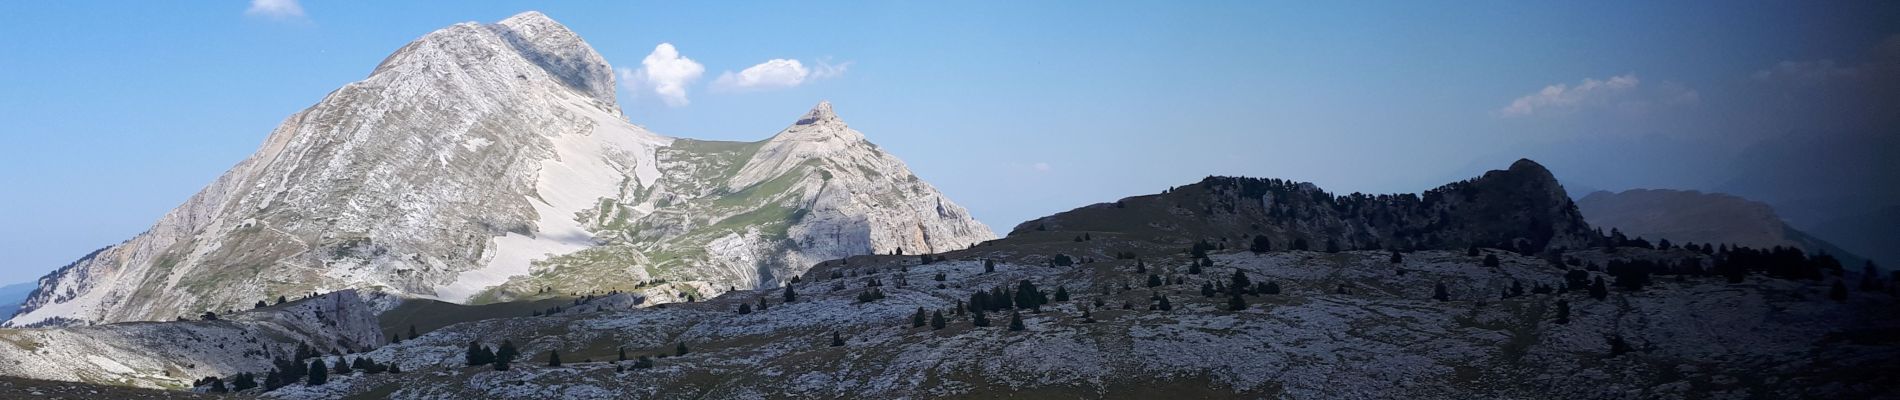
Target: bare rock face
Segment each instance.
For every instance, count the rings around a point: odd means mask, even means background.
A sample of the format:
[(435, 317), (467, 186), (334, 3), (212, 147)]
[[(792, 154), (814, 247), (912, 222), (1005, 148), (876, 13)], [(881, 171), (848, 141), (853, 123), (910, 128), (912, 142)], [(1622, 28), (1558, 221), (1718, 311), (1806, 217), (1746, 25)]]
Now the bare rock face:
[(675, 294), (705, 295), (740, 285), (766, 285), (803, 271), (813, 260), (899, 248), (918, 250), (960, 248), (992, 237), (988, 230), (832, 115), (793, 127), (770, 141), (738, 144), (680, 140), (655, 134), (626, 121), (615, 101), (612, 68), (580, 37), (544, 15), (532, 11), (492, 24), (462, 23), (433, 32), (395, 51), (364, 80), (344, 86), (276, 128), (259, 150), (137, 237), (87, 256), (45, 277), (8, 326), (159, 320), (245, 306), (282, 295), (356, 288), (454, 301), (504, 299), (554, 290), (639, 289)]

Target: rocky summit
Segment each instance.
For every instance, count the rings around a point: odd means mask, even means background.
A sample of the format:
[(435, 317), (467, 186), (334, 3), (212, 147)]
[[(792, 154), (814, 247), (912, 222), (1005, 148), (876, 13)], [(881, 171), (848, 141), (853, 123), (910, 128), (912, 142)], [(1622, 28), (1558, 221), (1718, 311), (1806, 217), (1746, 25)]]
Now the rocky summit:
[(829, 103), (820, 104), (776, 136), (754, 143), (703, 141), (662, 136), (628, 122), (615, 103), (613, 70), (581, 37), (538, 12), (527, 12), (493, 24), (464, 23), (437, 30), (395, 51), (365, 79), (344, 86), (275, 128), (258, 151), (136, 237), (87, 255), (43, 278), (8, 326), (37, 326), (168, 319), (247, 307), (260, 299), (350, 288), (458, 302), (490, 302), (566, 293), (611, 290), (644, 293), (652, 303), (713, 296), (735, 288), (774, 288), (819, 260), (900, 251), (923, 253), (960, 249), (994, 237), (990, 230), (835, 115)]

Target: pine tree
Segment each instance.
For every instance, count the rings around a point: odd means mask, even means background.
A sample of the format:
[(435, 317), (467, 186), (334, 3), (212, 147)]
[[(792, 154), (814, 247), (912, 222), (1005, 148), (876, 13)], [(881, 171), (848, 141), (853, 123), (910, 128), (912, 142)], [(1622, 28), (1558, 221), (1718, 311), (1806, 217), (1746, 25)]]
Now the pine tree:
[(1012, 312), (1011, 319), (1008, 326), (1008, 331), (1022, 331), (1026, 328), (1020, 316), (1020, 312)]
[(242, 391), (257, 387), (256, 376), (252, 373), (247, 372), (238, 374), (232, 381), (232, 391)]
[(972, 325), (976, 327), (988, 327), (992, 325), (983, 310), (972, 310)]
[(1197, 275), (1202, 273), (1201, 264), (1198, 262), (1191, 262), (1189, 266), (1188, 273), (1192, 275)]
[(653, 367), (654, 363), (650, 357), (645, 355), (642, 355), (637, 358), (637, 360), (633, 363), (632, 368), (639, 369), (649, 369)]
[(465, 361), (468, 366), (476, 366), (486, 364), (487, 362), (483, 357), (484, 347), (477, 342), (469, 342), (469, 344), (465, 354)]
[(793, 286), (789, 284), (785, 286), (783, 294), (783, 303), (788, 304), (793, 303), (796, 299), (796, 295), (794, 291)]
[(215, 377), (209, 377), (210, 387), (207, 391), (211, 393), (227, 393), (229, 391), (222, 379)]
[(1238, 311), (1247, 309), (1247, 304), (1243, 297), (1237, 292), (1230, 296), (1228, 303), (1228, 309), (1231, 311)]
[(1249, 248), (1250, 251), (1256, 253), (1263, 253), (1271, 251), (1271, 241), (1266, 235), (1257, 235), (1253, 237), (1252, 242)]
[(1433, 299), (1440, 301), (1449, 301), (1449, 295), (1447, 287), (1441, 282), (1435, 284)]
[(408, 338), (412, 340), (418, 337), (417, 331), (416, 330), (415, 325), (410, 325), (408, 331)]
[(1066, 302), (1070, 300), (1070, 294), (1066, 291), (1066, 287), (1062, 286), (1058, 286), (1054, 296), (1056, 302)]
[(1589, 288), (1589, 295), (1593, 298), (1599, 300), (1603, 300), (1607, 298), (1608, 291), (1606, 283), (1601, 276), (1596, 276)]
[(683, 356), (689, 353), (689, 348), (685, 342), (681, 342), (676, 344), (676, 356)]
[(1393, 250), (1390, 255), (1389, 262), (1393, 264), (1403, 264), (1403, 257), (1401, 253), (1397, 250)]
[(995, 264), (994, 260), (986, 259), (984, 261), (984, 272), (986, 273), (995, 272)]
[(1482, 266), (1490, 268), (1496, 268), (1500, 266), (1500, 259), (1494, 254), (1487, 254), (1482, 261)]
[(339, 357), (334, 363), (334, 373), (338, 375), (348, 375), (354, 371), (349, 364), (341, 357)]
[(494, 370), (499, 371), (507, 371), (511, 369), (512, 362), (520, 355), (515, 347), (510, 340), (504, 340), (497, 351), (495, 351), (492, 360)]
[(328, 368), (324, 363), (322, 359), (316, 359), (310, 363), (308, 367), (307, 385), (312, 386), (322, 385), (327, 382), (328, 372)]
[(1480, 255), (1480, 249), (1475, 245), (1468, 247), (1466, 254), (1469, 257), (1476, 257)]
[(276, 300), (276, 304), (283, 304), (287, 302), (287, 298), (283, 296), (280, 295)]
[(1309, 250), (1309, 248), (1307, 240), (1303, 238), (1296, 238), (1292, 246), (1292, 250), (1303, 251)]
[(627, 361), (628, 359), (627, 354), (624, 347), (618, 347), (617, 350), (617, 361)]
[(1229, 287), (1233, 292), (1238, 293), (1245, 291), (1251, 287), (1251, 279), (1242, 270), (1236, 269), (1230, 280)]
[(1135, 269), (1135, 273), (1140, 274), (1146, 273), (1147, 271), (1145, 264), (1142, 260), (1137, 260), (1137, 264)]
[(923, 327), (926, 323), (926, 311), (920, 306), (912, 316), (911, 321), (912, 328)]
[(1830, 299), (1842, 303), (1846, 302), (1848, 298), (1848, 293), (1847, 288), (1843, 282), (1837, 279), (1833, 284), (1829, 292)]
[(1092, 323), (1096, 322), (1092, 317), (1090, 310), (1084, 307), (1080, 316), (1082, 323)]
[(1173, 308), (1172, 304), (1166, 296), (1160, 296), (1156, 308), (1162, 311), (1171, 311)]
[(1277, 282), (1270, 281), (1266, 282), (1264, 288), (1260, 292), (1261, 294), (1266, 295), (1278, 295), (1281, 293), (1281, 289)]
[(752, 311), (752, 306), (748, 303), (743, 303), (738, 306), (737, 313), (741, 315), (750, 314)]
[(1560, 324), (1567, 324), (1570, 319), (1570, 315), (1571, 311), (1569, 302), (1566, 300), (1557, 300), (1557, 308), (1555, 323)]
[(559, 367), (563, 364), (556, 349), (550, 349), (548, 357), (548, 361), (547, 366), (552, 367)]
[(939, 310), (934, 312), (930, 320), (930, 325), (933, 330), (940, 330), (945, 328), (946, 324), (945, 318), (942, 312)]

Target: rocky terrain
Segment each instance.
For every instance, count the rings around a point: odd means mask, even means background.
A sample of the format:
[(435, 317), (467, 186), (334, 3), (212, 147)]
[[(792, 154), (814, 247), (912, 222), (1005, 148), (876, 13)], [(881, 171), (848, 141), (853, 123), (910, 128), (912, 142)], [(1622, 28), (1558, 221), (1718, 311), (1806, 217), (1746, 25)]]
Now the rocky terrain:
[[(455, 323), (373, 351), (344, 356), (398, 361), (404, 374), (350, 374), (316, 386), (292, 385), (261, 395), (272, 398), (379, 397), (417, 399), (498, 398), (989, 398), (1001, 396), (1044, 398), (1876, 398), (1896, 396), (1900, 351), (1893, 290), (1829, 292), (1834, 278), (1795, 281), (1752, 272), (1736, 283), (1709, 273), (1643, 272), (1641, 284), (1617, 263), (1645, 260), (1693, 261), (1707, 268), (1734, 257), (1691, 250), (1590, 247), (1528, 256), (1500, 249), (1328, 250), (1247, 249), (1248, 235), (1230, 230), (1237, 213), (1215, 207), (1234, 198), (1218, 196), (1235, 178), (1212, 178), (1160, 194), (1122, 199), (1120, 207), (1095, 205), (1028, 223), (1007, 238), (965, 249), (924, 256), (858, 256), (821, 263), (784, 289), (735, 291), (704, 301), (638, 308), (622, 294), (581, 299), (557, 311)], [(522, 354), (505, 370), (467, 363), (470, 343), (493, 349), (506, 340)], [(1548, 234), (1495, 227), (1475, 230), (1522, 239)], [(1317, 213), (1334, 206), (1315, 198), (1289, 212)], [(1269, 237), (1300, 231), (1261, 225)], [(1563, 211), (1535, 218), (1572, 223)], [(1175, 210), (1160, 220), (1143, 214), (1151, 209)], [(1440, 221), (1445, 226), (1484, 226), (1467, 221)], [(551, 351), (565, 362), (550, 366)]]
[(1809, 253), (1830, 253), (1852, 265), (1858, 265), (1863, 259), (1832, 244), (1794, 228), (1782, 220), (1769, 205), (1726, 194), (1673, 190), (1637, 189), (1616, 193), (1604, 191), (1592, 192), (1576, 202), (1586, 221), (1593, 226), (1607, 230), (1615, 230), (1631, 238), (1644, 238), (1651, 241), (1667, 239), (1675, 243), (1708, 243), (1738, 245), (1758, 248), (1787, 247), (1803, 249)]
[(487, 302), (597, 290), (645, 291), (654, 303), (711, 296), (735, 288), (770, 288), (819, 260), (896, 251), (935, 252), (961, 248), (994, 237), (990, 230), (852, 129), (824, 103), (769, 140), (747, 143), (699, 141), (657, 135), (627, 121), (616, 104), (612, 68), (579, 36), (538, 12), (527, 12), (493, 24), (463, 23), (432, 32), (394, 52), (363, 81), (348, 84), (278, 126), (259, 150), (144, 232), (125, 242), (101, 249), (43, 278), (7, 326), (61, 325), (166, 319), (240, 307), (278, 295), (356, 289), (457, 302)]
[(368, 350), (388, 342), (377, 323), (373, 302), (354, 291), (343, 291), (216, 316), (213, 320), (200, 316), (191, 321), (125, 323), (49, 329), (0, 329), (0, 376), (151, 388), (188, 388), (199, 378), (269, 370), (271, 357), (289, 357), (298, 344), (307, 344), (324, 353), (344, 353)]

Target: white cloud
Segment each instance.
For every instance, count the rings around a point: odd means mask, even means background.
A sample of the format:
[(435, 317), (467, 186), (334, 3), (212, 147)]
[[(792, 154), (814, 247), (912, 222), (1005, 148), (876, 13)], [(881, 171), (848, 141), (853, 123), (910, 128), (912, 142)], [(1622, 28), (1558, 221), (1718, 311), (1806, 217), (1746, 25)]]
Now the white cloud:
[(245, 15), (266, 17), (280, 19), (287, 19), (300, 18), (304, 16), (304, 12), (297, 0), (252, 0), (249, 7), (245, 12)]
[(703, 65), (681, 55), (675, 46), (669, 43), (661, 43), (641, 61), (642, 67), (636, 70), (631, 70), (623, 68), (618, 71), (621, 84), (635, 93), (650, 90), (657, 95), (669, 106), (677, 107), (689, 104), (687, 88), (701, 77), (705, 70)]
[(1857, 77), (1865, 66), (1843, 66), (1830, 59), (1823, 59), (1814, 61), (1783, 61), (1767, 69), (1759, 70), (1752, 75), (1756, 80), (1763, 80), (1786, 81), (1803, 84), (1813, 84), (1836, 79)]
[(713, 82), (715, 89), (734, 90), (754, 90), (775, 89), (795, 87), (808, 82), (840, 76), (847, 70), (851, 62), (834, 65), (822, 59), (815, 68), (808, 68), (801, 61), (794, 59), (772, 59), (735, 73), (728, 70)]
[(810, 76), (810, 72), (800, 61), (793, 59), (772, 59), (745, 69), (735, 74), (729, 71), (721, 75), (714, 83), (715, 87), (727, 89), (763, 89), (795, 87), (803, 83)]
[(1541, 112), (1562, 111), (1573, 111), (1586, 106), (1607, 102), (1612, 98), (1635, 89), (1641, 82), (1633, 73), (1600, 80), (1587, 78), (1574, 87), (1560, 83), (1547, 86), (1541, 90), (1518, 98), (1498, 111), (1503, 117), (1526, 116)]
[(1031, 165), (1031, 168), (1039, 172), (1047, 172), (1052, 169), (1051, 165), (1045, 162), (1038, 162)]

